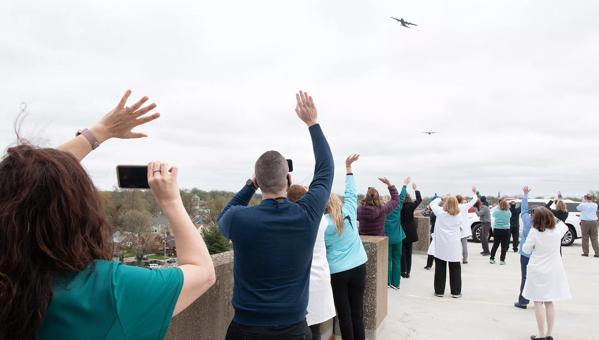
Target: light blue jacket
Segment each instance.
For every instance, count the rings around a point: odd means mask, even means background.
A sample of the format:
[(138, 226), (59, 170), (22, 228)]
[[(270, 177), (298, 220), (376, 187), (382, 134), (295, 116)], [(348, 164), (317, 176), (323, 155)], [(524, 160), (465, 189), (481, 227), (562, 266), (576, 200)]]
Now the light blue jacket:
[(519, 246), (520, 244), (519, 254), (526, 257), (530, 257), (530, 254), (524, 253), (523, 247), (526, 241), (532, 225), (531, 217), (529, 211), (528, 200), (528, 196), (526, 193), (522, 199), (521, 208), (521, 217), (523, 224), (523, 229), (520, 237)]
[(329, 214), (325, 214), (328, 224), (325, 234), (325, 241), (327, 256), (331, 274), (337, 273), (349, 270), (359, 266), (367, 262), (367, 256), (361, 240), (357, 226), (357, 211), (358, 195), (356, 189), (355, 180), (353, 175), (347, 175), (346, 179), (344, 203), (342, 208), (343, 220), (343, 230), (341, 234), (337, 234), (335, 221), (331, 218)]

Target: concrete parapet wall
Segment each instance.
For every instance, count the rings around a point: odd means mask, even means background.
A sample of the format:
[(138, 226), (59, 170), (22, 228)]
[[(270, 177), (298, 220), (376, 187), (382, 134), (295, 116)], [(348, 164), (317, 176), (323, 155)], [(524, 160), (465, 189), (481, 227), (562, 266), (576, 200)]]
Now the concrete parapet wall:
[(419, 240), (413, 244), (413, 253), (427, 253), (430, 243), (430, 218), (421, 216), (416, 216), (415, 218), (417, 225), (418, 238)]
[[(234, 309), (231, 303), (233, 291), (233, 252), (230, 251), (212, 256), (216, 271), (217, 280), (215, 285), (189, 307), (173, 319), (166, 337), (167, 340), (197, 339), (216, 340), (225, 338), (228, 326), (234, 315)], [(366, 284), (364, 300), (364, 317), (367, 339), (376, 339), (376, 334), (387, 314), (387, 281), (388, 241), (387, 237), (371, 236), (362, 236), (362, 240), (368, 256), (368, 261), (366, 267)], [(328, 339), (332, 332), (332, 320), (323, 325), (322, 330), (323, 339)], [(340, 335), (338, 329), (336, 334)]]
[(214, 255), (212, 257), (215, 267), (217, 280), (214, 286), (212, 287), (189, 307), (172, 320), (171, 325), (165, 338), (169, 340), (181, 340), (186, 339), (210, 340), (223, 339), (225, 338), (228, 326), (234, 315), (234, 309), (231, 303), (233, 291), (233, 251), (223, 253)]
[(366, 268), (366, 285), (364, 299), (364, 322), (367, 339), (376, 339), (377, 331), (387, 315), (387, 292), (388, 260), (388, 238), (380, 236), (361, 236), (364, 247), (368, 256), (368, 260)]

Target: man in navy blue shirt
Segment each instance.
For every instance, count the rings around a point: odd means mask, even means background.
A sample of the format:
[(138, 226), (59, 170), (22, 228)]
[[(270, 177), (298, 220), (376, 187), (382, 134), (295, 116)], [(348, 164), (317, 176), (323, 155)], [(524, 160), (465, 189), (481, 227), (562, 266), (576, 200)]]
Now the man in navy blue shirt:
[[(331, 190), (334, 172), (334, 162), (328, 143), (317, 121), (317, 111), (312, 98), (306, 93), (300, 91), (296, 96), (297, 101), (296, 112), (301, 120), (308, 125), (312, 141), (316, 163), (314, 177), (307, 193), (296, 203), (289, 202), (286, 197), (288, 187), (291, 183), (287, 161), (278, 151), (268, 151), (257, 160), (255, 166), (255, 176), (237, 193), (223, 210), (218, 219), (219, 230), (232, 241), (234, 252), (234, 289), (232, 303), (236, 312), (227, 332), (226, 340), (247, 339), (311, 339), (311, 334), (305, 318), (308, 301), (309, 280), (313, 249), (319, 224), (325, 209)], [(262, 191), (262, 203), (253, 207), (246, 207), (258, 188)]]

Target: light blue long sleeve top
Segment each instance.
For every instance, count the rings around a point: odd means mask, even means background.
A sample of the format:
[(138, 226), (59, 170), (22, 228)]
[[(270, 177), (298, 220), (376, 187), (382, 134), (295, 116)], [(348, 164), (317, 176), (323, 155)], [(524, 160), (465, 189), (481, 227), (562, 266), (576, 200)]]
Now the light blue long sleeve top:
[(531, 217), (529, 211), (528, 200), (528, 196), (529, 195), (525, 194), (522, 200), (521, 207), (521, 217), (523, 224), (523, 228), (522, 232), (520, 236), (519, 247), (519, 254), (526, 257), (530, 257), (530, 254), (525, 253), (523, 247), (526, 241), (532, 225)]
[(504, 210), (498, 209), (493, 212), (494, 222), (493, 228), (496, 229), (509, 229), (511, 224), (510, 225), (511, 214), (510, 210)]
[(577, 206), (577, 210), (582, 213), (580, 217), (581, 221), (596, 221), (598, 220), (597, 211), (598, 207), (597, 203), (591, 202), (583, 202)]
[(367, 255), (360, 238), (357, 221), (357, 210), (358, 196), (355, 181), (353, 174), (346, 175), (344, 204), (342, 208), (343, 220), (343, 231), (338, 235), (335, 221), (331, 218), (329, 214), (325, 214), (328, 224), (325, 234), (325, 241), (327, 256), (331, 274), (337, 273), (349, 270), (359, 266), (367, 262)]

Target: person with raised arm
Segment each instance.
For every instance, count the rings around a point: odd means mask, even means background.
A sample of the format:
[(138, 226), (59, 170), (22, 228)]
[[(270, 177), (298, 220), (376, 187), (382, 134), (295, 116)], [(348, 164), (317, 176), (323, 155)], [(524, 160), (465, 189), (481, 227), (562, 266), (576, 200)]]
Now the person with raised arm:
[(564, 223), (556, 219), (551, 211), (545, 207), (536, 207), (531, 211), (532, 227), (523, 246), (523, 251), (531, 256), (527, 268), (527, 277), (522, 294), (529, 300), (534, 301), (535, 313), (538, 331), (536, 335), (531, 336), (531, 339), (553, 339), (552, 334), (555, 321), (555, 311), (554, 302), (564, 300), (571, 299), (570, 289), (560, 252), (562, 239), (568, 228)]
[(490, 256), (490, 263), (495, 265), (495, 258), (497, 250), (501, 245), (500, 260), (500, 265), (505, 265), (506, 255), (509, 248), (510, 232), (510, 225), (511, 213), (509, 209), (509, 204), (506, 199), (502, 199), (499, 203), (498, 208), (493, 211), (493, 216), (494, 220), (493, 227), (493, 233), (494, 241)]
[[(313, 250), (319, 226), (331, 191), (334, 173), (334, 163), (330, 148), (322, 130), (317, 121), (318, 115), (313, 99), (307, 93), (300, 91), (296, 96), (297, 104), (295, 110), (298, 116), (309, 128), (316, 162), (314, 176), (307, 193), (294, 204), (287, 199), (287, 191), (292, 182), (287, 161), (278, 151), (267, 151), (259, 157), (255, 164), (255, 174), (231, 200), (223, 210), (217, 220), (221, 233), (232, 241), (235, 254), (234, 261), (234, 286), (232, 303), (236, 311), (228, 329), (226, 339), (245, 339), (249, 337), (266, 338), (311, 339), (311, 332), (306, 321), (306, 313), (309, 295), (309, 283)], [(262, 192), (262, 201), (258, 206), (247, 207), (258, 187)]]
[(581, 222), (580, 222), (582, 238), (582, 256), (589, 257), (589, 239), (590, 241), (595, 254), (594, 257), (599, 257), (598, 219), (597, 211), (598, 207), (597, 203), (592, 201), (593, 197), (590, 193), (583, 197), (583, 202), (577, 206), (577, 210), (582, 213), (580, 215)]
[(527, 276), (527, 266), (529, 262), (530, 254), (523, 251), (522, 247), (526, 241), (531, 228), (532, 223), (530, 211), (529, 212), (528, 196), (531, 190), (527, 185), (523, 189), (523, 195), (521, 205), (521, 211), (520, 215), (523, 223), (523, 227), (519, 242), (520, 246), (519, 254), (520, 256), (520, 264), (521, 274), (520, 291), (518, 301), (514, 303), (514, 307), (522, 309), (526, 309), (530, 301), (522, 295)]
[[(443, 297), (446, 283), (446, 274), (447, 266), (449, 266), (451, 297), (460, 299), (462, 290), (461, 267), (462, 249), (460, 239), (461, 230), (463, 222), (459, 205), (456, 197), (452, 195), (447, 195), (442, 199), (437, 197), (430, 205), (437, 218), (436, 218), (434, 238), (435, 274), (434, 283), (435, 295), (439, 297)], [(476, 187), (472, 187), (473, 197), (478, 197)], [(442, 208), (439, 203), (443, 203)]]
[(409, 279), (411, 271), (412, 261), (413, 243), (418, 241), (417, 223), (414, 217), (414, 213), (422, 201), (422, 197), (420, 192), (417, 188), (416, 183), (412, 183), (412, 188), (415, 193), (415, 200), (408, 194), (407, 194), (401, 210), (401, 225), (406, 235), (402, 243), (401, 268), (401, 276)]
[(468, 261), (468, 240), (472, 235), (472, 229), (471, 231), (469, 216), (468, 218), (469, 211), (479, 200), (477, 195), (473, 195), (473, 197), (470, 201), (466, 202), (464, 197), (460, 195), (457, 196), (459, 205), (461, 217), (462, 217), (462, 227), (460, 235), (462, 247), (462, 263), (467, 265)]
[(388, 238), (389, 245), (388, 260), (388, 287), (394, 289), (399, 289), (402, 269), (402, 243), (406, 236), (402, 226), (401, 217), (401, 213), (407, 192), (407, 186), (410, 182), (410, 178), (406, 176), (399, 198), (399, 203), (387, 217), (384, 224), (385, 233)]
[(352, 169), (352, 164), (359, 159), (359, 155), (353, 155), (346, 158), (346, 166), (345, 189), (343, 203), (338, 196), (332, 193), (327, 204), (325, 217), (328, 223), (325, 235), (326, 252), (331, 272), (331, 282), (342, 339), (350, 339), (361, 340), (365, 339), (365, 333), (363, 317), (363, 303), (366, 280), (366, 263), (368, 259), (358, 231), (357, 216), (358, 195), (356, 189), (355, 176)]
[(481, 231), (480, 238), (482, 249), (481, 256), (489, 256), (490, 254), (489, 243), (488, 245), (490, 235), (491, 227), (491, 212), (489, 208), (489, 204), (485, 196), (481, 196), (480, 200), (476, 206), (477, 208), (476, 214), (479, 216), (481, 225), (480, 229)]
[(517, 205), (515, 201), (510, 201), (510, 210), (511, 214), (510, 223), (510, 232), (512, 239), (512, 248), (514, 252), (518, 252), (519, 242), (520, 217), (521, 211), (521, 205)]
[(0, 287), (4, 287), (0, 296), (0, 339), (52, 339), (101, 337), (105, 339), (144, 338), (160, 339), (164, 337), (173, 316), (181, 312), (215, 283), (215, 273), (211, 258), (205, 244), (184, 209), (177, 184), (177, 169), (156, 161), (148, 165), (148, 178), (155, 198), (169, 220), (177, 242), (179, 267), (153, 270), (125, 265), (113, 260), (112, 230), (103, 211), (100, 197), (90, 178), (79, 162), (101, 143), (111, 138), (138, 138), (146, 135), (130, 131), (135, 127), (158, 118), (158, 113), (147, 115), (156, 105), (142, 106), (147, 99), (143, 98), (131, 107), (125, 105), (131, 91), (127, 91), (117, 106), (89, 130), (82, 130), (77, 136), (56, 149), (38, 147), (20, 142), (18, 146), (10, 147), (0, 163), (0, 259)]
[(377, 190), (373, 187), (369, 187), (365, 197), (358, 208), (357, 217), (360, 224), (359, 229), (361, 235), (385, 236), (385, 222), (388, 214), (400, 203), (399, 196), (397, 189), (386, 177), (379, 177), (378, 179), (387, 186), (391, 197), (390, 201), (388, 203), (384, 203)]

